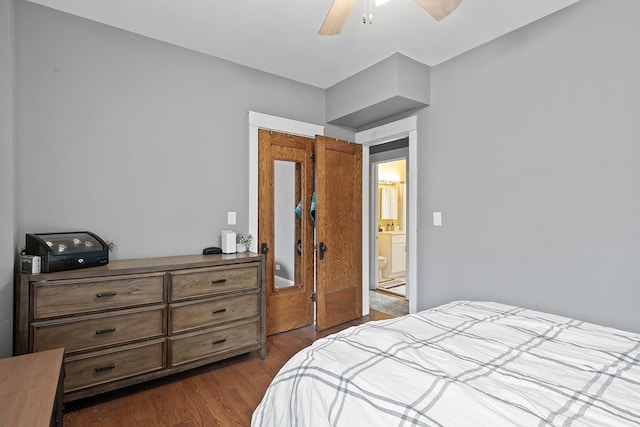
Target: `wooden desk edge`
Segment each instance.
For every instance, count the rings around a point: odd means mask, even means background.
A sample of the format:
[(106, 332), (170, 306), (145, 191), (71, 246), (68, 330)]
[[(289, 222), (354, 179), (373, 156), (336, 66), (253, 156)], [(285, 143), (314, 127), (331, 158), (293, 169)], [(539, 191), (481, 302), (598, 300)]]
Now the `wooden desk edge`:
[(60, 426), (62, 421), (62, 365), (64, 350), (60, 348), (41, 352), (32, 353), (0, 360), (0, 376), (2, 380), (0, 386), (0, 411), (3, 425), (11, 426), (26, 425), (35, 427), (40, 426), (50, 426), (55, 418)]

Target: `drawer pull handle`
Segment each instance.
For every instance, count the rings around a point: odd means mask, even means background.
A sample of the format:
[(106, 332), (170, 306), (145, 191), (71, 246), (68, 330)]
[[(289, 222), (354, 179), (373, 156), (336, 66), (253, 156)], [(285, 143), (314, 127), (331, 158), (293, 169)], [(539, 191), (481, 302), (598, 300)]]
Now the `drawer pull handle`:
[(100, 372), (113, 369), (115, 368), (115, 364), (109, 364), (109, 365), (98, 367), (95, 368), (95, 372)]
[(219, 279), (215, 280), (212, 280), (211, 284), (213, 285), (214, 284), (218, 284), (226, 282), (226, 279)]
[(226, 312), (226, 308), (221, 308), (223, 309), (217, 309), (212, 311), (213, 314), (217, 314)]
[(109, 297), (114, 296), (118, 293), (115, 291), (109, 291), (111, 292), (98, 293), (97, 292), (96, 297), (100, 298), (103, 297)]
[(97, 335), (106, 333), (115, 332), (116, 329), (114, 328), (106, 328), (108, 329), (104, 329), (98, 330), (95, 332)]
[(212, 342), (212, 345), (221, 344), (225, 342), (226, 342), (226, 338), (221, 339), (217, 340), (216, 340)]

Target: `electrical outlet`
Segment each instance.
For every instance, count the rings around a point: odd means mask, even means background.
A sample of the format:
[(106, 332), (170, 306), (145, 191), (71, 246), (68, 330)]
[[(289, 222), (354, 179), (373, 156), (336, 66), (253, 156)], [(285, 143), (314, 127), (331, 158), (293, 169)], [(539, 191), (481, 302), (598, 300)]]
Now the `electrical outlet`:
[(276, 263), (275, 265), (275, 269), (276, 271), (280, 271), (281, 269), (281, 265)]

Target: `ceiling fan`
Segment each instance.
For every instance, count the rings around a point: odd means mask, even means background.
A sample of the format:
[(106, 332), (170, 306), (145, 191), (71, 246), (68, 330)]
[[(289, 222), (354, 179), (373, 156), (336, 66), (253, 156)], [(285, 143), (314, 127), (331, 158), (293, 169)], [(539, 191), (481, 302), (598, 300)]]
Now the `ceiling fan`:
[[(336, 35), (340, 33), (354, 4), (355, 0), (334, 0), (332, 5), (319, 31), (319, 35)], [(447, 16), (456, 9), (462, 0), (415, 0), (422, 8), (439, 21)]]

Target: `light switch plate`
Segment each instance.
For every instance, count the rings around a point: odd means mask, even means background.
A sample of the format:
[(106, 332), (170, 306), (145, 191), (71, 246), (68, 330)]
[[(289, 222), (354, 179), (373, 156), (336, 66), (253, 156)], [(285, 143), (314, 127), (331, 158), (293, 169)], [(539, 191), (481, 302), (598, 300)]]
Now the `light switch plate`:
[(433, 212), (433, 225), (436, 226), (442, 226), (442, 213), (440, 212)]
[(230, 212), (232, 211), (228, 212), (228, 225), (236, 225), (236, 212)]

